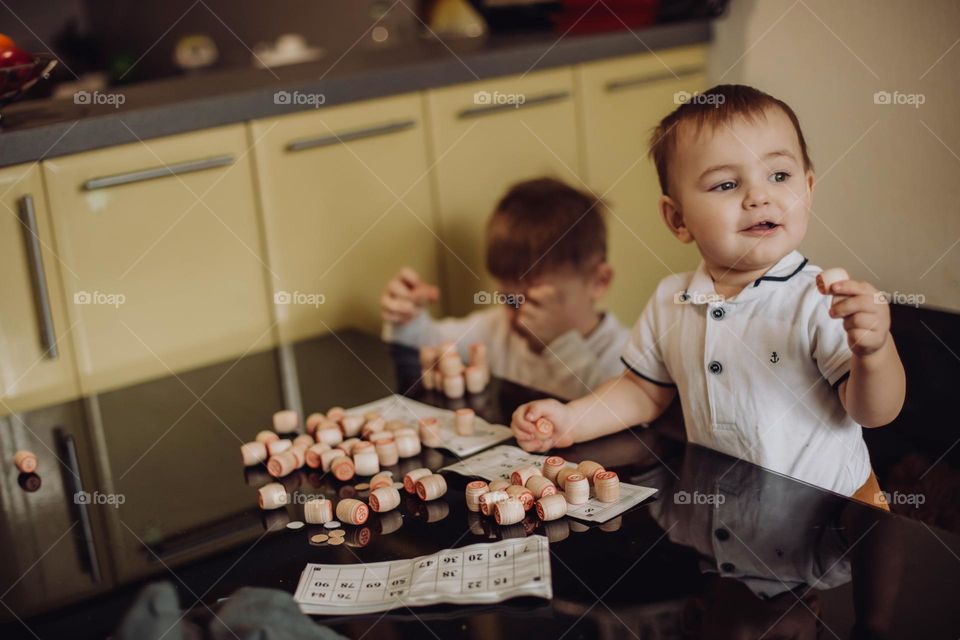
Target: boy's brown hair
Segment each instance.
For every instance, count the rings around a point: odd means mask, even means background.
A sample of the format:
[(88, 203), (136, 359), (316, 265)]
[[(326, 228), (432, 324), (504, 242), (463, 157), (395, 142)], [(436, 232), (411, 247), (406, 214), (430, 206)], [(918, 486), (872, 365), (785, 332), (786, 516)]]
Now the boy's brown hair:
[(786, 103), (755, 88), (744, 85), (718, 85), (701, 94), (697, 94), (665, 117), (651, 134), (649, 155), (656, 168), (662, 193), (669, 196), (669, 165), (676, 148), (680, 125), (686, 122), (693, 123), (695, 135), (705, 127), (712, 129), (728, 124), (737, 118), (742, 117), (752, 121), (764, 117), (764, 111), (769, 108), (779, 108), (787, 115), (794, 127), (802, 154), (804, 171), (814, 169), (808, 153), (807, 146), (796, 114)]
[(516, 282), (564, 267), (584, 273), (607, 258), (607, 241), (604, 202), (588, 192), (579, 190), (553, 178), (538, 178), (517, 183), (511, 187), (498, 203), (487, 225), (486, 250), (486, 265), (489, 272), (497, 279), (508, 282)]

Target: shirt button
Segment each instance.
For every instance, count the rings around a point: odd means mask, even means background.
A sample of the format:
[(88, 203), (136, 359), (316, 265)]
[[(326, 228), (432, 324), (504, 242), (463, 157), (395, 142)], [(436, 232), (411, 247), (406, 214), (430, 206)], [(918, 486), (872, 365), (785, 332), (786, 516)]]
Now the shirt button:
[(723, 562), (721, 566), (722, 571), (726, 573), (731, 573), (735, 571), (735, 565), (729, 562)]
[(717, 539), (721, 541), (725, 541), (729, 539), (730, 533), (726, 529), (722, 528), (715, 529), (715, 535)]
[(714, 319), (719, 320), (723, 319), (725, 315), (725, 310), (721, 307), (717, 307), (712, 310), (711, 314)]
[(716, 374), (720, 374), (723, 369), (722, 364), (717, 361), (712, 361), (709, 365), (709, 369), (711, 373)]

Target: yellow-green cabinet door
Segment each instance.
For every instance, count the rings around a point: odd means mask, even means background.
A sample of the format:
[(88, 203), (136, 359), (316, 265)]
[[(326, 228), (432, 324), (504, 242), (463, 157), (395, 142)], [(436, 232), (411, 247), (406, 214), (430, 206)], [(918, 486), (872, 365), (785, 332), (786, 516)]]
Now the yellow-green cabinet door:
[(494, 289), (484, 268), (484, 236), (486, 223), (496, 203), (510, 185), (521, 180), (544, 176), (559, 178), (579, 187), (572, 69), (564, 68), (521, 76), (497, 78), (428, 92), (428, 111), (431, 123), (435, 183), (444, 245), (441, 253), (445, 274), (441, 287), (443, 300), (448, 311), (459, 315), (474, 310), (474, 295)]
[(65, 312), (59, 270), (59, 257), (55, 248), (39, 165), (33, 164), (0, 169), (0, 202), (3, 206), (0, 216), (0, 355), (0, 415), (22, 411), (76, 397), (79, 391), (74, 369), (71, 325)]
[(660, 192), (655, 169), (647, 157), (650, 134), (659, 121), (677, 106), (685, 94), (704, 89), (705, 52), (700, 46), (678, 48), (581, 65), (576, 70), (578, 87), (581, 91), (582, 125), (581, 130), (587, 183), (607, 201), (611, 214), (608, 219), (611, 261), (617, 274), (606, 304), (625, 324), (633, 324), (660, 280), (671, 273), (692, 270), (700, 259), (693, 245), (683, 245), (669, 233), (659, 216), (657, 205)]
[(263, 255), (256, 212), (251, 163), (243, 124), (119, 146), (45, 161), (44, 168), (58, 249), (60, 253), (69, 315), (75, 326), (78, 365), (83, 391), (94, 392), (231, 358), (272, 345)]
[(272, 291), (280, 338), (284, 343), (348, 327), (380, 332), (379, 298), (389, 279), (407, 264), (432, 281), (437, 276), (436, 229), (429, 189), (427, 153), (421, 97), (415, 93), (251, 122), (270, 262)]

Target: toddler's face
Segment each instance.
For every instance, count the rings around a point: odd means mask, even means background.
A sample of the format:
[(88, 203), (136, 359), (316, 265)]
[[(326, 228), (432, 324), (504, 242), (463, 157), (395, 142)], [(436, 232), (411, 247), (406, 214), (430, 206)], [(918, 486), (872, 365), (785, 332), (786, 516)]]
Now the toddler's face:
[[(689, 123), (682, 124), (671, 168), (671, 195), (661, 198), (661, 210), (680, 241), (696, 243), (708, 267), (741, 271), (765, 270), (798, 246), (806, 233), (813, 186), (813, 173), (804, 171), (799, 141), (789, 118), (779, 109), (767, 109), (763, 116), (751, 121), (740, 117), (729, 125), (712, 131), (705, 128), (697, 134)], [(677, 222), (671, 226), (669, 215)]]

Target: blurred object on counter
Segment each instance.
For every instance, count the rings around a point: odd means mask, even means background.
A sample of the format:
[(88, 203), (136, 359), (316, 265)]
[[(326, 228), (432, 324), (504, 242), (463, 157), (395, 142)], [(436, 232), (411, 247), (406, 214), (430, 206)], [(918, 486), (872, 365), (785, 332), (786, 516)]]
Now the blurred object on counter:
[(110, 76), (105, 72), (92, 72), (90, 73), (85, 73), (75, 80), (65, 80), (56, 85), (52, 93), (52, 97), (57, 98), (73, 98), (75, 94), (84, 91), (91, 93), (95, 91), (105, 91), (110, 85)]
[(174, 62), (179, 69), (186, 71), (194, 71), (213, 66), (219, 58), (219, 50), (213, 39), (205, 34), (190, 34), (182, 37), (176, 42), (173, 55)]
[(606, 0), (602, 3), (591, 0), (469, 0), (475, 9), (483, 16), (492, 34), (544, 31), (586, 33), (632, 29), (654, 24), (711, 18), (721, 16), (729, 0), (671, 0), (663, 2), (656, 0)]
[(322, 57), (326, 53), (322, 48), (308, 46), (306, 39), (303, 35), (296, 33), (288, 33), (278, 37), (275, 43), (257, 43), (253, 49), (253, 64), (255, 68), (270, 68), (316, 60)]
[(656, 23), (664, 23), (720, 17), (724, 12), (729, 0), (670, 0), (660, 4)]
[(4, 34), (0, 34), (0, 107), (18, 99), (40, 80), (49, 78), (50, 73), (57, 64), (57, 60), (52, 56), (44, 54), (32, 54), (18, 47), (12, 39)]
[(470, 0), (472, 4), (486, 22), (491, 33), (550, 31), (552, 27), (552, 16), (562, 8), (562, 2), (558, 0)]
[(426, 35), (444, 38), (477, 38), (487, 34), (487, 26), (483, 18), (467, 0), (427, 0), (423, 5), (423, 13), (425, 17), (425, 21), (429, 28)]
[(659, 0), (607, 0), (601, 4), (591, 0), (563, 0), (561, 9), (553, 18), (555, 30), (561, 33), (581, 34), (639, 28), (655, 23), (658, 14)]

